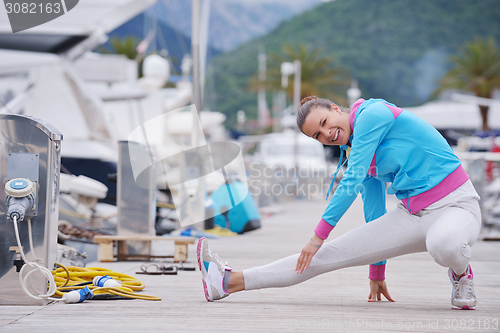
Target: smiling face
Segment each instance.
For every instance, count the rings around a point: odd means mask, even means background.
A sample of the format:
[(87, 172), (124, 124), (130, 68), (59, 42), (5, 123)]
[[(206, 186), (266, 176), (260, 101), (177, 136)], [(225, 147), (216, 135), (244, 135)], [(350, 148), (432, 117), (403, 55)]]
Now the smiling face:
[(332, 104), (330, 110), (320, 106), (312, 108), (302, 127), (302, 131), (308, 136), (313, 138), (326, 145), (346, 145), (348, 142), (352, 132), (350, 124), (349, 114), (343, 113), (337, 105)]

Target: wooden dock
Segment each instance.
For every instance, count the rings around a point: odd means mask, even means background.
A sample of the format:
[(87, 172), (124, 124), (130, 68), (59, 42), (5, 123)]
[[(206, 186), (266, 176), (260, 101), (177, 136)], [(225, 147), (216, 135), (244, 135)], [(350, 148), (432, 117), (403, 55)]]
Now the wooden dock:
[[(0, 306), (0, 332), (53, 332), (57, 331), (84, 332), (318, 332), (500, 332), (500, 241), (478, 241), (474, 246), (471, 264), (475, 274), (475, 286), (478, 302), (476, 311), (453, 311), (450, 305), (451, 285), (447, 276), (447, 269), (437, 265), (428, 253), (407, 255), (389, 260), (386, 273), (388, 286), (395, 303), (384, 301), (368, 303), (368, 267), (355, 267), (324, 274), (299, 285), (282, 289), (270, 289), (237, 293), (221, 301), (210, 303), (205, 301), (200, 271), (179, 271), (177, 275), (135, 275), (144, 262), (94, 262), (87, 265), (104, 267), (136, 277), (144, 282), (146, 287), (143, 293), (162, 297), (160, 302), (137, 300), (98, 301), (93, 300), (78, 304), (52, 303), (46, 306)], [(264, 264), (298, 252), (308, 241), (326, 205), (326, 201), (297, 201), (280, 205), (283, 211), (272, 216), (263, 216), (262, 228), (236, 237), (222, 238), (210, 241), (211, 249), (237, 270)], [(333, 231), (330, 237), (335, 237), (363, 223), (362, 207), (359, 198)], [(196, 246), (190, 245), (187, 266), (196, 266)], [(390, 198), (387, 209), (392, 210), (397, 202)]]

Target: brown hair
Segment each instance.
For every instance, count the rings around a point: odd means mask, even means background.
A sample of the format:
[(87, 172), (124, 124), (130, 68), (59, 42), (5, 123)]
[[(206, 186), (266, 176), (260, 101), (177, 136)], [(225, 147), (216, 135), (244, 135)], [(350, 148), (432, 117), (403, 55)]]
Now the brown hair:
[(319, 107), (323, 107), (330, 110), (332, 102), (328, 100), (319, 98), (315, 96), (309, 96), (302, 99), (298, 113), (297, 118), (297, 126), (301, 131), (306, 119), (310, 112), (312, 108)]

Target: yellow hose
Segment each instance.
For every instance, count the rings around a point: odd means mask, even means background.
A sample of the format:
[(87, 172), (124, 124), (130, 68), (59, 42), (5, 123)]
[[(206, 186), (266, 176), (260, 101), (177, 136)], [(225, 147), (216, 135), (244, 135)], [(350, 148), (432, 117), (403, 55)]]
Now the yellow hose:
[[(56, 264), (60, 267), (52, 271), (57, 288), (57, 290), (53, 297), (61, 297), (66, 293), (72, 290), (84, 288), (86, 286), (93, 291), (95, 295), (104, 294), (110, 294), (130, 298), (156, 301), (162, 300), (160, 297), (138, 294), (133, 291), (142, 291), (145, 287), (143, 282), (135, 278), (125, 274), (116, 272), (105, 268), (97, 267), (91, 267), (85, 268), (74, 266), (65, 266), (58, 263)], [(103, 276), (107, 275), (115, 280), (121, 281), (122, 285), (121, 287), (106, 288), (104, 287), (97, 287), (93, 285), (84, 285), (78, 286), (78, 284), (92, 282), (96, 276)]]

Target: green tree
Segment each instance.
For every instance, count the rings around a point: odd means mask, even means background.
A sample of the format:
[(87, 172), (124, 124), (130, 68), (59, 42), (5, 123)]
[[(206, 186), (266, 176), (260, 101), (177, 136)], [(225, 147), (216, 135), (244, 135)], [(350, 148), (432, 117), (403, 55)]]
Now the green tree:
[(109, 44), (111, 49), (103, 47), (100, 48), (99, 51), (106, 54), (122, 54), (126, 56), (131, 60), (135, 60), (138, 54), (136, 49), (139, 42), (139, 40), (132, 36), (128, 36), (122, 39), (118, 37), (114, 37), (110, 39)]
[[(460, 54), (451, 58), (453, 66), (444, 76), (440, 81), (436, 93), (439, 93), (446, 89), (457, 89), (474, 93), (477, 97), (491, 98), (494, 90), (500, 87), (500, 48), (497, 47), (493, 38), (484, 39), (478, 37), (472, 42), (466, 43), (460, 51)], [(488, 119), (489, 106), (479, 105), (482, 121), (482, 131), (489, 130)]]
[[(301, 97), (313, 95), (324, 98), (328, 98), (340, 104), (346, 104), (346, 99), (345, 94), (347, 85), (350, 81), (348, 71), (338, 66), (334, 58), (326, 56), (321, 56), (322, 48), (316, 48), (311, 50), (302, 43), (295, 48), (290, 45), (283, 46), (282, 50), (282, 54), (273, 54), (269, 55), (269, 64), (265, 84), (266, 90), (277, 91), (282, 89), (281, 63), (297, 60), (301, 60)], [(259, 86), (258, 71), (252, 77), (250, 84), (250, 89), (256, 92)], [(291, 97), (293, 96), (293, 79), (291, 79), (286, 90), (287, 94)]]

